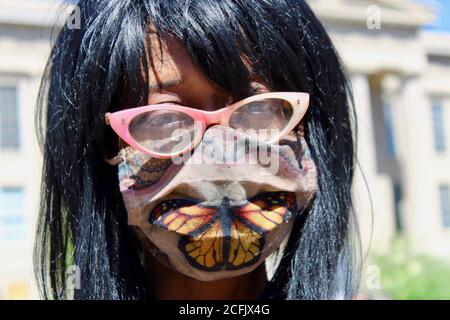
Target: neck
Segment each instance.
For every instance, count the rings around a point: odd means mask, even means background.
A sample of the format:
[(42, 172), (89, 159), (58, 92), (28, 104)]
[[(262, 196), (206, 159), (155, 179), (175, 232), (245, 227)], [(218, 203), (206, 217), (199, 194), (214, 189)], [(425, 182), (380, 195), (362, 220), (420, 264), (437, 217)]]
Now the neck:
[(201, 281), (187, 276), (164, 266), (154, 259), (150, 253), (145, 253), (145, 269), (150, 287), (156, 299), (161, 300), (252, 300), (260, 298), (263, 293), (267, 280), (265, 267), (263, 263), (257, 268), (251, 272), (237, 277), (212, 281)]

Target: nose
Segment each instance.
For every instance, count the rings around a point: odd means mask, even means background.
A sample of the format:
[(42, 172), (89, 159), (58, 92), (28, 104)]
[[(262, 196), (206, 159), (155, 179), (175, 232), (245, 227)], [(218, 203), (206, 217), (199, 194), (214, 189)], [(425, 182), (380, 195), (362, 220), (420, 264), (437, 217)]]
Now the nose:
[(206, 126), (209, 127), (214, 125), (219, 124), (222, 122), (222, 117), (224, 109), (219, 109), (219, 110), (208, 112), (206, 113), (205, 120)]
[(202, 149), (193, 154), (201, 155), (204, 160), (211, 160), (222, 163), (234, 163), (244, 156), (245, 152), (245, 145), (246, 141), (244, 137), (240, 135), (234, 130), (219, 125), (211, 124), (206, 130), (203, 136), (202, 143), (198, 146)]

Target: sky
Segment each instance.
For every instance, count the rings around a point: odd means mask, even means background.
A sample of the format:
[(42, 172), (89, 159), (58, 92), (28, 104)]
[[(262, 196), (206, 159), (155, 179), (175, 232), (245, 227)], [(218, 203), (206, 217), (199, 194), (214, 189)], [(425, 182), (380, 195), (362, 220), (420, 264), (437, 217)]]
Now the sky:
[(438, 12), (439, 17), (429, 26), (425, 29), (432, 31), (436, 31), (440, 32), (444, 31), (450, 33), (450, 0), (423, 0), (419, 2), (422, 2), (426, 4), (428, 3), (436, 7)]

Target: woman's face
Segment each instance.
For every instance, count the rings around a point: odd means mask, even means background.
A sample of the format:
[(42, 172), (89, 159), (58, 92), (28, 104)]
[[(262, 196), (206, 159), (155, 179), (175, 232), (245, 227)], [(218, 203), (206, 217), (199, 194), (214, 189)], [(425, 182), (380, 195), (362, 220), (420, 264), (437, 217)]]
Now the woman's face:
[[(316, 171), (303, 138), (294, 132), (289, 133), (278, 145), (257, 142), (259, 150), (270, 150), (263, 161), (256, 155), (256, 162), (247, 161), (256, 151), (244, 147), (240, 155), (242, 161), (219, 163), (212, 161), (198, 163), (192, 159), (211, 159), (211, 146), (220, 151), (222, 157), (228, 159), (238, 157), (231, 150), (239, 149), (235, 141), (252, 141), (249, 137), (222, 126), (214, 126), (207, 129), (200, 144), (194, 150), (191, 157), (185, 163), (173, 163), (171, 159), (154, 159), (126, 146), (122, 155), (124, 160), (119, 166), (119, 177), (123, 198), (127, 208), (129, 224), (134, 226), (150, 240), (153, 255), (168, 267), (200, 280), (213, 280), (236, 276), (252, 271), (266, 259), (268, 255), (277, 250), (289, 234), (296, 214), (306, 206), (316, 189)], [(223, 108), (234, 102), (232, 94), (224, 91), (207, 79), (193, 62), (187, 51), (180, 42), (167, 36), (162, 38), (160, 47), (155, 34), (150, 33), (151, 48), (148, 104), (174, 103), (211, 112)], [(251, 83), (254, 93), (265, 93), (271, 91), (265, 84), (253, 78)]]

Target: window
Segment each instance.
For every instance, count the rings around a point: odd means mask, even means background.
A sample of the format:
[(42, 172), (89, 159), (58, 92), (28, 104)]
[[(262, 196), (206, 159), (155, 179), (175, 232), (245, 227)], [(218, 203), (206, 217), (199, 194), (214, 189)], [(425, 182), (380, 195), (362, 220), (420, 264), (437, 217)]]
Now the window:
[(17, 87), (0, 87), (0, 150), (17, 150), (19, 147), (19, 114), (18, 110)]
[(19, 240), (25, 238), (25, 198), (23, 189), (19, 187), (5, 187), (0, 189), (0, 240)]
[(446, 228), (450, 228), (450, 187), (447, 185), (442, 185), (444, 186), (440, 186), (439, 190), (440, 200), (441, 213), (443, 221), (443, 226)]
[(386, 141), (386, 146), (388, 155), (392, 157), (395, 157), (396, 153), (395, 138), (394, 131), (394, 125), (393, 120), (394, 118), (393, 113), (393, 109), (391, 105), (387, 103), (386, 103), (384, 104), (383, 105), (383, 118), (385, 131)]
[(432, 107), (432, 123), (433, 127), (434, 147), (436, 152), (444, 152), (446, 147), (445, 142), (444, 116), (443, 107), (441, 103), (437, 101), (434, 101)]

